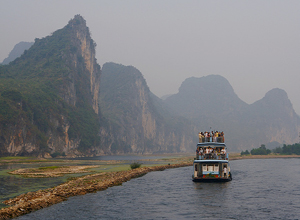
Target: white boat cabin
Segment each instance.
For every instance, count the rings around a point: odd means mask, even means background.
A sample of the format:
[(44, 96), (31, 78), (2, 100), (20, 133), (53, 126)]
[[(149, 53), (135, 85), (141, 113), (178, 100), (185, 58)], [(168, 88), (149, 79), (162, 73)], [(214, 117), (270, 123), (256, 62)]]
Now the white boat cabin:
[(194, 170), (193, 179), (194, 181), (209, 180), (222, 180), (226, 181), (231, 180), (231, 176), (229, 162), (228, 154), (226, 151), (226, 147), (225, 143), (219, 142), (206, 142), (202, 143), (197, 143), (196, 156), (194, 160)]

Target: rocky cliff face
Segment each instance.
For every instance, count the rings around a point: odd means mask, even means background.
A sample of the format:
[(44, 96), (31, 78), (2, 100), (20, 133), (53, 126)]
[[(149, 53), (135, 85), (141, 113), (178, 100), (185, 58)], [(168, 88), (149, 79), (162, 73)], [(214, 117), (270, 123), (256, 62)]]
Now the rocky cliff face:
[(71, 105), (76, 106), (77, 100), (78, 99), (76, 90), (75, 85), (80, 83), (80, 80), (85, 80), (84, 84), (81, 86), (88, 87), (89, 91), (85, 91), (90, 95), (90, 102), (96, 114), (100, 113), (98, 107), (99, 106), (98, 99), (100, 80), (100, 76), (101, 72), (100, 67), (97, 63), (95, 56), (95, 42), (91, 39), (88, 27), (86, 26), (86, 22), (81, 16), (77, 15), (73, 18), (75, 19), (70, 20), (68, 25), (65, 27), (68, 31), (70, 43), (70, 49), (69, 53), (64, 54), (64, 59), (66, 60), (66, 64), (68, 64), (68, 76), (69, 82), (65, 81), (65, 83), (61, 88), (61, 92), (60, 94), (63, 99)]
[[(183, 152), (190, 151), (195, 142), (193, 142), (193, 128), (186, 119), (171, 118), (168, 114), (162, 114), (157, 107), (160, 103), (156, 103), (158, 98), (151, 93), (141, 73), (135, 68), (131, 66), (125, 66), (113, 63), (105, 63), (103, 69), (100, 90), (100, 103), (102, 114), (107, 120), (111, 130), (112, 138), (107, 142), (109, 153), (142, 153)], [(180, 128), (173, 126), (177, 124)], [(183, 129), (186, 125), (186, 130)]]
[[(1, 109), (0, 114), (0, 155), (6, 155), (48, 155), (53, 153), (71, 155), (91, 155), (94, 148), (98, 146), (99, 118), (99, 105), (98, 101), (101, 70), (95, 58), (95, 44), (91, 37), (85, 21), (80, 15), (76, 15), (65, 27), (42, 39), (36, 39), (34, 45), (19, 58), (7, 65), (0, 67), (0, 75), (2, 83), (0, 85), (0, 105)], [(12, 118), (17, 116), (17, 120)]]
[[(98, 107), (99, 105), (98, 100), (100, 81), (100, 73), (101, 75), (100, 67), (97, 63), (95, 56), (95, 49), (96, 43), (91, 39), (90, 35), (89, 30), (84, 19), (81, 16), (77, 15), (68, 23), (68, 28), (72, 30), (72, 43), (73, 47), (80, 48), (76, 53), (71, 55), (73, 62), (73, 66), (75, 70), (78, 68), (82, 70), (86, 73), (86, 77), (89, 81), (90, 92), (92, 100), (92, 106), (96, 114), (100, 113)], [(83, 57), (83, 66), (79, 66), (78, 57)]]

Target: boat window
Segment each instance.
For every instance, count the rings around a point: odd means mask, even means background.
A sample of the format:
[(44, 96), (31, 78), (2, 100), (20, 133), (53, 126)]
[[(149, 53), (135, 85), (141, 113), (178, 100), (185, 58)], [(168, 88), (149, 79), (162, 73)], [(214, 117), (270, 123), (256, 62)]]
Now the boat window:
[(205, 164), (203, 164), (203, 171), (207, 171), (207, 165)]
[(214, 171), (218, 171), (217, 172), (219, 171), (219, 167), (218, 164), (215, 164), (214, 167)]
[(208, 165), (208, 171), (214, 171), (214, 166), (212, 165)]

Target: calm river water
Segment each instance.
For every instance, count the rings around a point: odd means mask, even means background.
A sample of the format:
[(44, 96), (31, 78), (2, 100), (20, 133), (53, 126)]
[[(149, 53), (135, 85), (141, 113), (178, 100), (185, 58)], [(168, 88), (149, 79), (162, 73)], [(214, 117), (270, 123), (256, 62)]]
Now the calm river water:
[(300, 159), (255, 159), (231, 161), (231, 168), (233, 177), (233, 181), (225, 183), (194, 183), (191, 178), (192, 172), (192, 167), (185, 167), (149, 173), (142, 177), (130, 180), (122, 185), (110, 188), (104, 191), (71, 198), (67, 201), (20, 217), (18, 219), (119, 219), (300, 219)]

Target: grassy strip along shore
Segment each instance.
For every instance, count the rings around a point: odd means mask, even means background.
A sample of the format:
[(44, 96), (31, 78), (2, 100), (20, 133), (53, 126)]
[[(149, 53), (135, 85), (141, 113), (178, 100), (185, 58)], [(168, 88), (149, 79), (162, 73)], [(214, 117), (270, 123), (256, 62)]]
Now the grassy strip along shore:
[(144, 175), (152, 171), (160, 171), (171, 168), (175, 168), (187, 166), (192, 166), (192, 162), (184, 162), (176, 164), (166, 165), (148, 167), (144, 167), (126, 171), (114, 172), (101, 173), (93, 174), (71, 180), (58, 186), (44, 190), (40, 190), (36, 192), (29, 192), (16, 197), (12, 199), (6, 200), (4, 203), (11, 206), (0, 210), (0, 219), (8, 219), (16, 217), (41, 209), (63, 201), (70, 197), (74, 196), (81, 195), (107, 189), (109, 187), (120, 185), (124, 182), (129, 181), (130, 179), (139, 177)]
[(281, 158), (299, 158), (300, 156), (300, 155), (283, 155), (277, 154), (261, 155), (243, 155), (242, 157), (240, 153), (233, 153), (231, 154), (230, 155), (230, 160), (234, 160), (251, 159), (264, 159)]
[(85, 169), (100, 167), (98, 166), (69, 166), (63, 167), (55, 166), (51, 166), (49, 167), (43, 167), (31, 169), (20, 169), (9, 172), (9, 174), (20, 175), (24, 176), (25, 177), (54, 177), (63, 176), (64, 174), (77, 173), (83, 173), (90, 172)]

